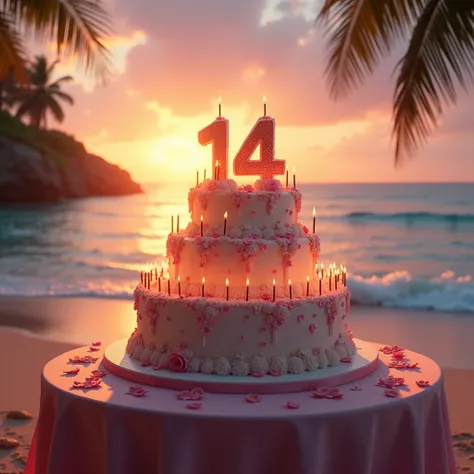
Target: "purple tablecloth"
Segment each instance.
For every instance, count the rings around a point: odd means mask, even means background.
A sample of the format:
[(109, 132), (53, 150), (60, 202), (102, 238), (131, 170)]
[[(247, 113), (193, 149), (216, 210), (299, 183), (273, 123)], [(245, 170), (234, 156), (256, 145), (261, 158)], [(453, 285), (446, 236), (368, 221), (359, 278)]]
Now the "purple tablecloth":
[[(260, 403), (248, 403), (242, 395), (206, 394), (200, 409), (194, 410), (187, 407), (188, 401), (178, 400), (175, 391), (150, 387), (146, 396), (138, 398), (127, 394), (131, 383), (110, 374), (104, 376), (101, 388), (90, 391), (71, 389), (73, 380), (82, 380), (100, 365), (102, 352), (90, 354), (86, 347), (62, 355), (49, 362), (43, 370), (41, 404), (38, 423), (25, 474), (355, 474), (456, 474), (450, 438), (449, 420), (440, 369), (435, 362), (421, 355), (406, 351), (407, 358), (419, 364), (419, 370), (400, 370), (387, 368), (391, 355), (381, 355), (381, 362), (375, 372), (360, 381), (339, 387), (344, 399), (315, 399), (310, 392), (261, 396)], [(99, 355), (99, 361), (89, 366), (83, 366), (76, 376), (64, 376), (63, 371), (69, 358), (75, 355)], [(385, 389), (375, 386), (379, 379), (390, 374), (405, 378), (406, 385), (397, 389), (399, 396), (391, 399), (384, 394)], [(431, 385), (423, 389), (415, 383), (420, 380), (428, 380)], [(287, 401), (299, 404), (297, 409), (287, 408)]]

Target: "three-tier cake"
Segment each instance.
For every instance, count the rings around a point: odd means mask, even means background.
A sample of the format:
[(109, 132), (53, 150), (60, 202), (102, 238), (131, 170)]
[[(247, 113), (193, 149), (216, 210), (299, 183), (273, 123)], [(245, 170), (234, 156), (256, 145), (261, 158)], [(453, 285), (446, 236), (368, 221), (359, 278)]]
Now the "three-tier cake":
[(189, 209), (192, 220), (185, 229), (170, 233), (167, 240), (167, 267), (165, 272), (152, 271), (145, 274), (134, 293), (137, 316), (137, 327), (129, 339), (126, 350), (132, 358), (161, 371), (213, 374), (223, 376), (253, 376), (297, 374), (333, 366), (351, 357), (356, 349), (346, 322), (350, 306), (350, 293), (342, 277), (328, 268), (325, 273), (316, 271), (320, 246), (318, 236), (298, 221), (301, 205), (301, 193), (295, 188), (283, 187), (277, 179), (258, 179), (254, 185), (239, 186), (231, 179), (207, 179), (189, 191)]

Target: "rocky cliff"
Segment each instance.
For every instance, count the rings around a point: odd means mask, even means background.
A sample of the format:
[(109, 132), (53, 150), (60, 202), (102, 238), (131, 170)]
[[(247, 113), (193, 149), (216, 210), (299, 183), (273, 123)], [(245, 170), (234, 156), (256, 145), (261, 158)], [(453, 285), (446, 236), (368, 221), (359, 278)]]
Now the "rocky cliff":
[(76, 142), (71, 152), (58, 154), (54, 151), (41, 146), (37, 147), (21, 139), (5, 134), (0, 131), (0, 202), (53, 202), (58, 200), (96, 196), (111, 196), (132, 194), (142, 192), (141, 187), (131, 179), (129, 173), (97, 156), (86, 152), (82, 144)]

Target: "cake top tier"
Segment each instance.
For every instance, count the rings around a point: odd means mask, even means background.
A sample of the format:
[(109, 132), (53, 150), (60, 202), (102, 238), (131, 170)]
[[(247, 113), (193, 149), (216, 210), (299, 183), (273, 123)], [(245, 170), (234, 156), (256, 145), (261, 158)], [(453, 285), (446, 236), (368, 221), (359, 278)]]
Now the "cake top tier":
[(228, 179), (226, 180), (206, 180), (190, 190), (188, 195), (189, 209), (191, 216), (191, 224), (200, 228), (202, 220), (205, 235), (222, 235), (226, 226), (226, 235), (238, 237), (254, 232), (260, 236), (267, 229), (273, 229), (277, 226), (297, 225), (298, 215), (301, 210), (301, 193), (296, 189), (283, 187), (278, 179), (259, 179), (252, 185), (238, 186), (234, 180)]

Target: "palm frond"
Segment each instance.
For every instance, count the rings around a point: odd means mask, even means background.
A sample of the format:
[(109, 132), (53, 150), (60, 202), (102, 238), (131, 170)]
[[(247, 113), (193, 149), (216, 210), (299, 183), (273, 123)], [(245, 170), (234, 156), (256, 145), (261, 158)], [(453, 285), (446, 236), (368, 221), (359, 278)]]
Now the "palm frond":
[(54, 97), (50, 96), (48, 96), (47, 101), (47, 106), (56, 120), (61, 123), (64, 119), (65, 115), (60, 105), (55, 99)]
[(393, 135), (396, 141), (395, 161), (398, 165), (403, 158), (411, 156), (426, 139), (437, 124), (437, 120), (443, 111), (443, 106), (454, 103), (456, 99), (455, 81), (465, 88), (474, 80), (474, 3), (470, 0), (429, 0), (415, 27), (407, 52), (399, 63), (395, 94)]
[(413, 25), (426, 0), (326, 0), (320, 12), (316, 21), (323, 24), (328, 41), (329, 52), (326, 70), (326, 74), (331, 96), (336, 99), (345, 95), (352, 89), (361, 84), (366, 77), (372, 73), (381, 56), (387, 54), (391, 49), (396, 40), (406, 36), (410, 26)]
[(25, 60), (26, 56), (23, 44), (14, 23), (13, 18), (8, 11), (2, 11), (0, 8), (0, 78), (6, 77), (11, 71), (17, 81), (23, 83), (28, 80), (28, 73), (25, 64)]
[(81, 60), (87, 71), (93, 70), (99, 78), (105, 78), (110, 66), (110, 55), (104, 41), (111, 33), (110, 23), (107, 12), (101, 0), (0, 0), (0, 6), (3, 2), (4, 9), (11, 12), (25, 31), (34, 32), (38, 38), (54, 40), (57, 45), (58, 53), (64, 52), (68, 55), (75, 56)]
[(50, 95), (61, 98), (63, 100), (71, 105), (74, 105), (74, 99), (68, 94), (64, 92), (57, 90), (53, 90), (55, 91), (50, 91)]
[(68, 75), (69, 76), (64, 76), (56, 80), (55, 82), (51, 83), (50, 87), (59, 87), (62, 83), (66, 83), (70, 82), (74, 80), (73, 77)]

